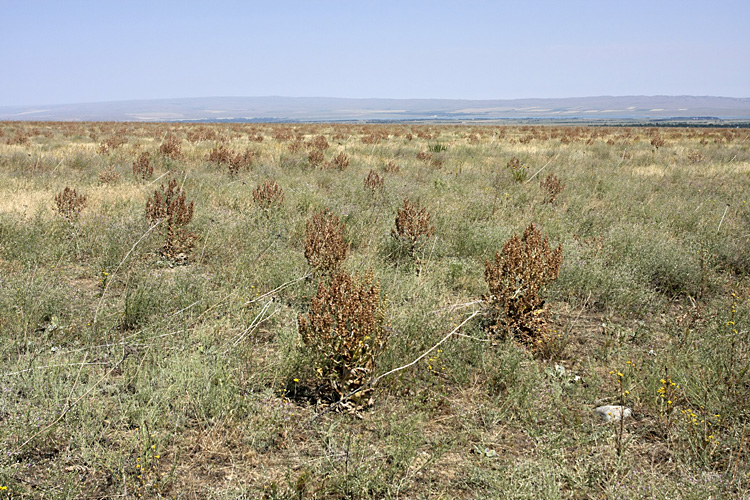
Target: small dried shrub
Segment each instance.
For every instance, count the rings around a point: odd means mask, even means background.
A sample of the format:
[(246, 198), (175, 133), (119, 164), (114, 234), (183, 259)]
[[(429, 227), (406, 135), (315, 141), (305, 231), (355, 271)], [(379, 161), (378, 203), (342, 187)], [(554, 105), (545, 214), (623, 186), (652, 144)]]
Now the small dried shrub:
[(207, 161), (218, 164), (229, 164), (234, 152), (222, 144), (217, 147), (213, 148), (206, 156)]
[(25, 132), (21, 131), (16, 131), (15, 136), (7, 138), (7, 145), (27, 145), (29, 141), (29, 136)]
[(689, 153), (688, 154), (687, 156), (688, 160), (692, 163), (698, 163), (704, 160), (704, 155), (698, 151), (694, 151)]
[(664, 146), (665, 142), (664, 138), (659, 135), (654, 135), (649, 143), (656, 148), (658, 151), (659, 147), (660, 147)]
[(243, 152), (238, 152), (232, 155), (228, 163), (228, 167), (230, 175), (234, 176), (241, 170), (247, 170), (252, 164), (256, 156), (256, 152), (249, 149), (247, 149)]
[(349, 165), (350, 161), (348, 155), (343, 152), (338, 153), (333, 159), (327, 166), (330, 168), (335, 168), (342, 171), (346, 169)]
[(540, 182), (540, 187), (545, 193), (546, 203), (554, 203), (558, 195), (564, 190), (565, 186), (558, 177), (551, 173), (547, 175), (547, 177)]
[(174, 134), (170, 133), (165, 136), (165, 138), (159, 148), (159, 153), (174, 160), (179, 159), (182, 155), (181, 146), (181, 142)]
[(308, 162), (310, 166), (315, 167), (319, 167), (323, 165), (325, 160), (325, 156), (322, 150), (314, 149), (308, 155)]
[(147, 152), (142, 152), (134, 162), (132, 166), (133, 175), (136, 179), (145, 180), (152, 176), (154, 171), (153, 167), (150, 163), (150, 154)]
[(71, 220), (75, 219), (86, 206), (87, 200), (86, 196), (76, 192), (76, 190), (66, 186), (63, 191), (59, 193), (55, 196), (55, 200), (57, 212), (65, 218)]
[(370, 170), (368, 174), (364, 179), (364, 187), (370, 190), (373, 194), (384, 189), (384, 177), (377, 174), (374, 170)]
[[(386, 326), (386, 311), (385, 302), (381, 297), (380, 283), (374, 280), (372, 273), (368, 272), (362, 277), (353, 277), (345, 273), (337, 273), (332, 279), (330, 285), (320, 283), (316, 296), (311, 299), (309, 314), (298, 316), (299, 332), (305, 347), (311, 352), (314, 369), (323, 380), (326, 390), (337, 400), (362, 387), (372, 378), (378, 357), (385, 349), (389, 335)], [(361, 391), (350, 399), (358, 409), (371, 402), (372, 387)]]
[(114, 184), (120, 181), (121, 174), (111, 167), (107, 168), (102, 170), (99, 174), (99, 180), (101, 184)]
[(420, 208), (418, 203), (414, 204), (409, 199), (404, 199), (402, 207), (398, 209), (395, 221), (395, 227), (391, 232), (393, 237), (406, 247), (410, 256), (414, 256), (417, 250), (421, 248), (427, 240), (433, 236), (435, 231), (435, 227), (430, 225), (430, 214), (425, 208)]
[(216, 140), (217, 136), (216, 131), (212, 129), (209, 129), (204, 126), (197, 127), (199, 128), (188, 131), (187, 136), (188, 141), (198, 144), (202, 141), (211, 140)]
[(344, 225), (337, 216), (325, 209), (313, 215), (311, 219), (307, 221), (306, 228), (305, 250), (304, 254), (310, 266), (320, 275), (331, 276), (335, 274), (346, 257), (349, 246), (345, 240)]
[(400, 168), (398, 164), (394, 161), (390, 160), (386, 163), (385, 168), (385, 172), (390, 174), (392, 173), (396, 173), (400, 172)]
[(302, 150), (304, 146), (303, 142), (300, 138), (296, 138), (295, 140), (289, 143), (288, 148), (290, 152), (295, 153)]
[(123, 134), (118, 133), (105, 139), (99, 146), (97, 150), (98, 154), (107, 154), (111, 151), (113, 151), (128, 142), (127, 137)]
[(183, 227), (192, 220), (194, 208), (194, 202), (187, 203), (184, 191), (177, 186), (177, 179), (171, 179), (166, 187), (162, 184), (159, 190), (155, 191), (153, 197), (148, 200), (146, 206), (146, 218), (152, 225), (161, 222), (161, 231), (165, 238), (165, 242), (161, 250), (161, 255), (170, 261), (178, 263), (186, 263), (189, 255), (197, 236)]
[(494, 261), (485, 261), (485, 278), (489, 287), (489, 295), (485, 296), (490, 322), (490, 331), (494, 334), (502, 334), (512, 336), (533, 349), (537, 349), (549, 340), (548, 312), (541, 294), (545, 287), (558, 277), (562, 261), (562, 247), (551, 251), (548, 241), (532, 222), (526, 229), (520, 239), (515, 234), (504, 245), (502, 251), (495, 254)]
[(416, 158), (421, 161), (428, 163), (432, 160), (433, 156), (431, 153), (421, 151), (417, 153)]
[(280, 186), (275, 182), (277, 181), (271, 179), (266, 181), (262, 184), (258, 184), (253, 191), (253, 199), (262, 209), (267, 210), (273, 207), (282, 205), (284, 200), (284, 194)]
[(515, 182), (520, 183), (525, 181), (528, 175), (528, 167), (522, 164), (518, 158), (514, 156), (510, 159), (506, 165), (506, 169), (510, 171), (512, 177)]
[(377, 144), (381, 139), (380, 135), (376, 133), (371, 133), (367, 135), (365, 135), (361, 138), (361, 142), (364, 144), (371, 145)]
[(314, 137), (308, 146), (313, 149), (321, 152), (327, 150), (330, 146), (325, 136), (321, 135), (317, 135), (319, 136)]

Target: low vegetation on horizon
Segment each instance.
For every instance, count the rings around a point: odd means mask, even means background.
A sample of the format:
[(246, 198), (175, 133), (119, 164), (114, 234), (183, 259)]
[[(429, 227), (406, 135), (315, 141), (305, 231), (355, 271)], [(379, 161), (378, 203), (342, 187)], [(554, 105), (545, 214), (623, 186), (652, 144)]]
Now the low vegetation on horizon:
[[(0, 498), (420, 499), (743, 498), (750, 496), (750, 131), (742, 129), (427, 125), (92, 123), (0, 122)], [(593, 411), (603, 405), (622, 405), (633, 413), (610, 423)]]

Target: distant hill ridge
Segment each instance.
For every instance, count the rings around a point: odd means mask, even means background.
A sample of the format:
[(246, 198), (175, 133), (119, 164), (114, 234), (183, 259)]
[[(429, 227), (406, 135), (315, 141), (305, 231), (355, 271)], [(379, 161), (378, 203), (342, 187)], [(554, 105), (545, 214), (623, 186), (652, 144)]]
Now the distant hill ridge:
[(538, 98), (498, 100), (340, 98), (317, 97), (214, 97), (138, 100), (39, 106), (0, 106), (0, 120), (69, 121), (225, 121), (233, 120), (266, 121), (407, 121), (440, 120), (455, 121), (517, 119), (568, 120), (580, 119), (585, 120), (605, 119), (644, 120), (714, 118), (724, 120), (750, 120), (750, 98), (713, 97), (709, 96), (612, 96), (561, 98)]

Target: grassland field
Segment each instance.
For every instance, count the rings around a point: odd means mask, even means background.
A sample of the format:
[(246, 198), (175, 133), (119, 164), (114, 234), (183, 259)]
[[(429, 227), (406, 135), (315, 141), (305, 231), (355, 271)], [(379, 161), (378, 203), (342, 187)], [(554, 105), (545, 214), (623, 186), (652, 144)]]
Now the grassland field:
[[(94, 123), (0, 122), (0, 499), (166, 498), (251, 499), (663, 499), (750, 498), (750, 251), (750, 132), (745, 129), (425, 125)], [(347, 412), (319, 395), (321, 372), (298, 328), (322, 280), (304, 257), (308, 222), (325, 208), (343, 223), (348, 253), (341, 269), (357, 277), (369, 272), (380, 287), (389, 337), (368, 376), (382, 375), (429, 353), (413, 365), (382, 378), (371, 393), (372, 403)], [(542, 350), (489, 329), (485, 267), (512, 237), (533, 223), (563, 255), (559, 276), (544, 287), (547, 335)], [(169, 228), (146, 217), (148, 202), (173, 179), (193, 207), (192, 218), (179, 228), (186, 240), (168, 248)], [(406, 198), (424, 209), (434, 230), (411, 249), (393, 235), (397, 213)], [(620, 422), (604, 422), (592, 413), (601, 404), (624, 404), (633, 414)], [(271, 179), (284, 195), (263, 206), (252, 193)], [(540, 183), (551, 174), (561, 182), (555, 201)], [(435, 350), (428, 351), (473, 314), (472, 318)], [(133, 173), (144, 152), (148, 168)]]

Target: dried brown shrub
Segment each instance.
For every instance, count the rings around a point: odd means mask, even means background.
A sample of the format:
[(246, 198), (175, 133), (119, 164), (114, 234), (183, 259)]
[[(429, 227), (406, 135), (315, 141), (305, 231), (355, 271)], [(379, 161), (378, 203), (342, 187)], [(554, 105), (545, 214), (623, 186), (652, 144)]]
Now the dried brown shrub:
[(373, 194), (384, 189), (384, 177), (377, 174), (374, 170), (370, 170), (368, 174), (364, 179), (364, 187), (370, 190)]
[(650, 144), (656, 148), (658, 151), (658, 148), (664, 146), (665, 142), (664, 138), (657, 134), (653, 136), (650, 142)]
[(689, 153), (688, 153), (687, 157), (690, 162), (693, 163), (698, 163), (704, 160), (704, 155), (698, 151), (694, 151)]
[(194, 205), (192, 201), (187, 205), (185, 192), (177, 186), (177, 179), (171, 179), (166, 187), (162, 184), (159, 190), (155, 190), (153, 197), (146, 201), (146, 219), (153, 225), (161, 222), (161, 231), (165, 238), (165, 242), (161, 250), (161, 255), (170, 261), (178, 263), (185, 263), (197, 237), (194, 233), (186, 230), (183, 226), (187, 225), (193, 218)]
[(257, 155), (255, 151), (247, 149), (243, 152), (238, 152), (233, 155), (230, 159), (228, 166), (230, 175), (235, 175), (241, 170), (247, 170), (251, 166)]
[[(335, 274), (328, 286), (320, 282), (316, 296), (311, 299), (309, 314), (298, 316), (299, 332), (305, 346), (312, 354), (314, 369), (324, 381), (326, 391), (337, 400), (364, 386), (372, 378), (378, 357), (385, 349), (389, 335), (386, 323), (386, 307), (381, 295), (380, 285), (370, 271), (361, 277), (353, 277), (344, 272)], [(371, 402), (372, 388), (366, 388), (350, 399), (356, 406), (349, 409), (358, 409)]]
[(147, 152), (142, 152), (134, 162), (132, 166), (133, 175), (136, 179), (145, 180), (152, 176), (154, 171), (153, 167), (150, 163), (150, 154)]
[(320, 275), (331, 276), (335, 274), (346, 257), (349, 247), (345, 240), (344, 225), (335, 214), (331, 214), (327, 208), (315, 214), (307, 221), (306, 228), (305, 250), (304, 254), (310, 266)]
[(329, 168), (335, 168), (342, 171), (346, 169), (349, 165), (350, 161), (348, 155), (343, 152), (339, 152), (333, 159), (333, 160), (326, 165)]
[(494, 261), (485, 261), (485, 278), (489, 287), (489, 295), (484, 297), (490, 321), (490, 331), (495, 334), (512, 336), (531, 348), (536, 349), (548, 341), (549, 333), (548, 311), (541, 294), (545, 287), (558, 277), (562, 261), (562, 247), (551, 251), (548, 241), (532, 222), (526, 229), (520, 239), (515, 234), (504, 245), (502, 251), (495, 254)]
[(82, 194), (78, 194), (75, 189), (66, 186), (63, 191), (62, 191), (55, 196), (55, 200), (57, 212), (65, 218), (69, 220), (75, 219), (86, 206), (87, 200), (86, 196)]
[(7, 140), (7, 145), (27, 145), (29, 141), (29, 135), (22, 131), (16, 131), (13, 137), (9, 137)]
[(188, 131), (187, 136), (188, 141), (195, 143), (200, 143), (201, 141), (212, 140), (217, 140), (217, 134), (215, 130), (208, 128), (204, 126), (199, 126), (198, 128)]
[(253, 199), (262, 209), (267, 210), (273, 207), (282, 205), (284, 200), (284, 195), (283, 191), (276, 181), (272, 179), (266, 181), (262, 184), (258, 184), (253, 191)]
[(295, 140), (289, 143), (288, 148), (290, 152), (295, 153), (302, 150), (304, 147), (304, 143), (300, 138), (296, 138)]
[(165, 137), (159, 148), (159, 153), (174, 160), (179, 159), (182, 155), (181, 146), (181, 142), (175, 134), (169, 133)]
[(206, 156), (206, 160), (221, 165), (226, 165), (229, 171), (230, 175), (235, 176), (240, 170), (249, 168), (255, 157), (256, 153), (252, 150), (248, 149), (243, 152), (236, 152), (222, 144), (212, 149)]
[(310, 166), (315, 167), (319, 167), (323, 165), (325, 161), (325, 155), (322, 150), (314, 149), (308, 155), (307, 159)]
[(309, 143), (309, 147), (314, 150), (323, 151), (327, 150), (330, 146), (325, 136), (321, 135), (317, 135), (317, 136), (313, 138), (311, 142)]
[(564, 190), (565, 186), (558, 177), (551, 173), (550, 172), (540, 183), (541, 189), (545, 191), (545, 201), (548, 203), (554, 203), (558, 195)]
[(418, 203), (414, 204), (409, 199), (404, 199), (402, 207), (398, 209), (395, 221), (395, 227), (391, 232), (393, 237), (406, 247), (410, 256), (414, 256), (417, 250), (421, 248), (427, 240), (434, 235), (435, 229), (430, 223), (430, 214), (425, 208), (420, 208)]
[(112, 151), (127, 143), (128, 141), (127, 136), (123, 133), (119, 133), (105, 139), (99, 146), (97, 150), (98, 154), (107, 154)]
[(386, 163), (385, 168), (385, 172), (390, 174), (392, 173), (396, 173), (400, 172), (400, 168), (398, 164), (394, 161), (390, 160)]
[(224, 145), (224, 144), (220, 144), (219, 146), (212, 149), (206, 156), (206, 160), (213, 163), (220, 164), (228, 164), (235, 153)]
[(416, 158), (421, 161), (428, 163), (432, 160), (433, 156), (430, 152), (421, 151), (416, 154)]
[(108, 167), (108, 168), (101, 170), (98, 177), (101, 184), (114, 184), (120, 181), (121, 176), (119, 172), (112, 167)]

